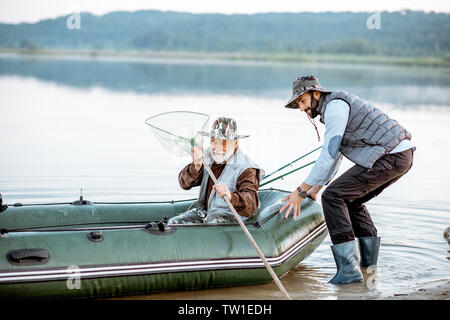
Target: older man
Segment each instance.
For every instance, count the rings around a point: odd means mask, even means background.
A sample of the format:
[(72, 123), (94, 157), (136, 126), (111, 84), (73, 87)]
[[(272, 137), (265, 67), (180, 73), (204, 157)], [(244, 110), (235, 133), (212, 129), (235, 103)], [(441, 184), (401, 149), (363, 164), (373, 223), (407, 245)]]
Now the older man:
[[(287, 202), (279, 211), (287, 218), (292, 210), (294, 218), (300, 214), (300, 206), (303, 198), (307, 196), (315, 198), (322, 187), (328, 184), (335, 175), (343, 155), (356, 164), (330, 184), (323, 193), (321, 199), (326, 222), (333, 245), (331, 249), (337, 266), (337, 273), (330, 282), (334, 284), (342, 284), (361, 281), (363, 278), (360, 267), (376, 266), (380, 243), (375, 226), (364, 203), (375, 197), (405, 174), (412, 166), (415, 147), (411, 140), (411, 135), (404, 127), (374, 106), (353, 94), (341, 91), (330, 91), (323, 88), (315, 76), (305, 76), (295, 80), (293, 84), (293, 95), (285, 106), (287, 108), (297, 108), (306, 113), (315, 127), (313, 118), (320, 114), (320, 121), (325, 124), (325, 132), (324, 143), (319, 157), (307, 178), (299, 187), (283, 200)], [(355, 237), (359, 240), (361, 262), (357, 255)]]
[[(223, 198), (227, 195), (242, 220), (246, 220), (256, 212), (259, 206), (258, 191), (260, 180), (264, 175), (264, 171), (239, 149), (239, 139), (248, 137), (248, 135), (237, 135), (237, 126), (234, 119), (221, 117), (214, 122), (211, 132), (199, 132), (203, 135), (210, 137), (210, 147), (204, 153), (202, 148), (194, 148), (191, 153), (193, 161), (181, 170), (179, 174), (179, 184), (183, 189), (188, 190), (196, 186), (200, 186), (200, 190), (197, 207), (170, 219), (168, 224), (216, 223), (231, 223), (236, 222), (232, 213)], [(212, 171), (220, 182), (216, 185), (203, 167), (203, 157), (206, 164), (210, 166)]]

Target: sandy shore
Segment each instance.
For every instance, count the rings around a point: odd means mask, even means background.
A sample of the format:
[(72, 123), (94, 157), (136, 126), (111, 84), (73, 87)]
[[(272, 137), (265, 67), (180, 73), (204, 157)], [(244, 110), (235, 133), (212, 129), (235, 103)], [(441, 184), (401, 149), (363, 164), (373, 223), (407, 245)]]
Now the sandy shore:
[(379, 298), (385, 300), (450, 300), (450, 280), (442, 280), (440, 281), (432, 282), (421, 286), (417, 288), (410, 292), (399, 292), (387, 297)]
[[(425, 284), (417, 288), (410, 292), (399, 292), (394, 294), (394, 295), (383, 298), (383, 299), (396, 300), (450, 300), (450, 280), (439, 280), (441, 281), (436, 281)], [(445, 238), (450, 246), (450, 227), (448, 227), (444, 230), (443, 234), (444, 240)], [(450, 256), (446, 258), (450, 261)], [(450, 253), (450, 249), (446, 252)]]

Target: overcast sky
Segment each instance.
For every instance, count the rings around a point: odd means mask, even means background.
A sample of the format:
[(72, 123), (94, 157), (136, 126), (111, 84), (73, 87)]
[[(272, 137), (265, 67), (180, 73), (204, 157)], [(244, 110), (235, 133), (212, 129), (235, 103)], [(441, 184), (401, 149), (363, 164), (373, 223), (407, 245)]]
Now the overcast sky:
[(297, 12), (352, 11), (364, 11), (368, 12), (383, 11), (399, 11), (405, 9), (430, 11), (450, 13), (450, 0), (429, 0), (425, 1), (409, 0), (373, 0), (369, 1), (359, 0), (343, 0), (339, 1), (325, 0), (302, 1), (284, 0), (271, 1), (221, 0), (131, 0), (81, 0), (0, 0), (0, 22), (7, 23), (35, 22), (43, 19), (52, 18), (77, 12), (88, 12), (99, 15), (114, 11), (134, 11), (148, 9), (167, 11), (178, 11), (198, 13), (222, 13), (226, 14), (243, 13), (247, 14), (269, 12)]

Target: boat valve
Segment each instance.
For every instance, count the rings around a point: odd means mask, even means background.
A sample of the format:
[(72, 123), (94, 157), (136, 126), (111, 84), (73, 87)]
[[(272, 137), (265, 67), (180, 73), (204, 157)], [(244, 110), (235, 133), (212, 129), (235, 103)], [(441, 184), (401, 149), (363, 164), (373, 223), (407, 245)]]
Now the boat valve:
[(82, 191), (82, 187), (80, 190), (80, 196), (79, 200), (77, 200), (71, 203), (73, 205), (92, 205), (92, 202), (87, 200), (84, 200), (83, 198)]

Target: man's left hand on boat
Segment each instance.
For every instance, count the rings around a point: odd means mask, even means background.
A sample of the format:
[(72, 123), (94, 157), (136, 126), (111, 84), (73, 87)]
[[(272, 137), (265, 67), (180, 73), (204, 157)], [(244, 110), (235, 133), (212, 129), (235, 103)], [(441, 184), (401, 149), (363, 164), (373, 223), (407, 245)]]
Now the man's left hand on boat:
[(280, 201), (287, 202), (279, 211), (280, 215), (287, 209), (284, 217), (287, 219), (292, 211), (293, 213), (293, 217), (295, 220), (297, 216), (300, 216), (301, 208), (301, 203), (304, 197), (308, 197), (314, 200), (316, 200), (319, 192), (322, 187), (321, 185), (309, 186), (303, 185), (302, 188), (307, 193), (303, 196), (300, 195), (300, 190), (299, 192), (298, 188)]

